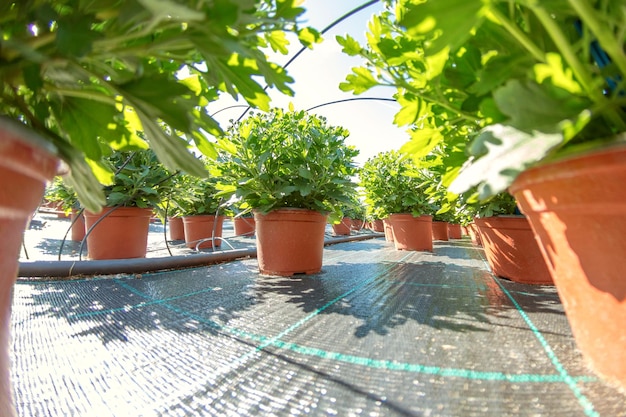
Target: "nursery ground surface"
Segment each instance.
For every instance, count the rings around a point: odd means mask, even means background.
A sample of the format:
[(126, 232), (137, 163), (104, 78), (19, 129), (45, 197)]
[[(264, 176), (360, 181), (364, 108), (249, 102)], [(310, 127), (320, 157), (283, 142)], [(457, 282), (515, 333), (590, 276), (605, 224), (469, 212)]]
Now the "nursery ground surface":
[(485, 262), (483, 251), (466, 239), (435, 243), (433, 253), (397, 251), (382, 238), (326, 246), (322, 273), (288, 278), (259, 276), (255, 258), (198, 268), (138, 275), (98, 276), (58, 281), (21, 279), (15, 284), (12, 321), (12, 375), (18, 416), (295, 416), (299, 415), (380, 416), (626, 416), (626, 396), (588, 371), (575, 343), (554, 287), (522, 285), (494, 277)]

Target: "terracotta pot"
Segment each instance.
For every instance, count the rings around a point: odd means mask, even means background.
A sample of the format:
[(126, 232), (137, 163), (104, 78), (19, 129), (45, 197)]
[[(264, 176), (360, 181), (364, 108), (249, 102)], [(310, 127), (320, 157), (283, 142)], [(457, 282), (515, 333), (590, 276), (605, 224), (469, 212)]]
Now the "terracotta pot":
[(336, 236), (350, 235), (351, 230), (352, 226), (352, 221), (353, 220), (348, 217), (344, 217), (341, 222), (342, 223), (332, 224), (333, 234)]
[(72, 223), (71, 232), (71, 240), (76, 241), (81, 241), (84, 239), (86, 232), (86, 226), (84, 213), (82, 213), (78, 217), (79, 210), (72, 210), (70, 215), (70, 219)]
[(169, 234), (171, 240), (184, 240), (185, 236), (184, 225), (182, 217), (168, 217)]
[(363, 229), (365, 223), (363, 219), (352, 219), (351, 224), (351, 229), (357, 231), (359, 231)]
[(255, 211), (257, 254), (259, 269), (261, 274), (269, 275), (290, 276), (296, 274), (313, 274), (321, 271), (325, 232), (327, 216), (318, 212), (304, 209), (285, 208), (272, 211), (266, 214)]
[(462, 237), (462, 232), (461, 225), (459, 224), (448, 223), (448, 233), (449, 239), (461, 239)]
[(510, 188), (510, 192), (515, 196), (521, 209), (528, 217), (536, 235), (542, 244), (542, 252), (551, 271), (577, 344), (585, 359), (598, 374), (626, 389), (626, 282), (623, 265), (626, 252), (626, 147), (622, 146), (534, 168), (522, 173)]
[[(191, 216), (183, 216), (184, 232), (186, 246), (191, 249), (217, 248), (221, 247), (223, 222), (226, 216), (218, 216), (216, 221), (215, 215), (195, 215)], [(197, 243), (204, 240), (201, 244)]]
[(107, 215), (111, 208), (107, 207), (97, 214), (84, 210), (86, 222), (88, 255), (93, 260), (145, 258), (147, 250), (147, 241), (152, 210), (148, 208), (128, 207), (118, 207)]
[(385, 237), (386, 242), (394, 242), (394, 240), (392, 228), (389, 218), (388, 218), (381, 220), (383, 221), (383, 225)]
[(389, 217), (389, 221), (393, 235), (394, 242), (396, 250), (429, 251), (433, 251), (432, 228), (432, 216), (426, 215), (415, 217), (411, 214), (405, 213), (400, 214), (393, 214)]
[(468, 229), (469, 235), (473, 245), (482, 247), (482, 241), (479, 230), (475, 223), (470, 223), (472, 224), (468, 225)]
[(254, 217), (236, 217), (233, 219), (234, 227), (234, 232), (235, 236), (253, 236), (255, 233), (255, 227), (256, 229)]
[(384, 232), (384, 225), (382, 220), (378, 219), (371, 222), (371, 229), (376, 232)]
[(469, 230), (470, 226), (469, 225), (467, 226), (461, 226), (461, 230), (462, 236), (470, 236), (470, 232)]
[(0, 118), (0, 228), (1, 232), (0, 247), (0, 416), (15, 416), (12, 399), (10, 377), (9, 344), (11, 295), (18, 268), (18, 262), (23, 236), (28, 223), (42, 199), (46, 182), (52, 180), (59, 166), (59, 159), (45, 148), (45, 144), (30, 131), (17, 124)]
[(529, 284), (543, 284), (552, 285), (553, 281), (542, 255), (538, 244), (535, 238), (528, 219), (523, 216), (498, 216), (485, 218), (477, 218), (475, 222), (479, 229), (487, 260), (494, 274), (514, 281)]
[(449, 241), (448, 228), (448, 223), (441, 221), (432, 221), (432, 239), (434, 240)]

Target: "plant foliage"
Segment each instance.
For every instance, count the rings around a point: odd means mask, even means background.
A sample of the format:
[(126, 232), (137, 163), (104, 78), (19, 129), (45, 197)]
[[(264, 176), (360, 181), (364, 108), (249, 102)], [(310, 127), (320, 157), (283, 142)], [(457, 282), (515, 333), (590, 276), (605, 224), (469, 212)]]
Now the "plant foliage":
[(369, 158), (359, 172), (360, 184), (364, 189), (365, 201), (372, 209), (374, 216), (381, 219), (396, 213), (410, 213), (415, 216), (435, 214), (437, 207), (425, 191), (429, 184), (423, 174), (416, 166), (411, 159), (404, 157), (397, 151), (380, 152), (376, 157)]
[(333, 212), (340, 209), (341, 204), (348, 203), (355, 192), (356, 185), (350, 178), (356, 174), (354, 160), (359, 151), (343, 142), (349, 133), (345, 128), (329, 126), (325, 118), (301, 111), (285, 111), (274, 108), (271, 112), (254, 114), (243, 121), (234, 124), (219, 141), (218, 145), (225, 153), (221, 162), (223, 195), (234, 195), (247, 203), (249, 207), (265, 213), (283, 207), (303, 208), (323, 212)]
[(308, 46), (320, 39), (315, 29), (298, 27), (297, 18), (305, 11), (292, 0), (144, 0), (108, 1), (55, 0), (51, 1), (0, 1), (0, 112), (30, 127), (55, 146), (59, 154), (71, 166), (70, 181), (87, 207), (95, 211), (105, 202), (99, 183), (112, 184), (113, 173), (103, 159), (110, 151), (150, 146), (165, 165), (172, 170), (181, 169), (193, 175), (206, 175), (204, 167), (187, 149), (192, 145), (207, 155), (214, 155), (215, 151), (202, 132), (220, 135), (221, 129), (208, 112), (207, 104), (223, 93), (236, 97), (242, 96), (251, 106), (269, 110), (269, 98), (260, 81), (286, 94), (292, 94), (289, 84), (293, 81), (280, 66), (269, 61), (263, 49), (267, 48), (285, 54), (289, 43), (284, 32), (296, 32), (301, 42)]
[(365, 47), (348, 35), (337, 38), (345, 53), (366, 58), (365, 66), (354, 69), (340, 88), (359, 94), (379, 84), (397, 87), (397, 99), (402, 107), (395, 117), (396, 124), (412, 126), (412, 139), (405, 149), (419, 159), (464, 130), (471, 145), (467, 147), (466, 164), (460, 159), (452, 161), (450, 189), (457, 194), (475, 188), (481, 200), (504, 191), (520, 172), (539, 162), (568, 153), (604, 145), (607, 137), (613, 140), (626, 130), (626, 101), (624, 97), (626, 77), (626, 54), (624, 50), (626, 17), (622, 0), (595, 1), (591, 0), (537, 1), (514, 0), (503, 2), (476, 0), (398, 0), (387, 2), (388, 9), (371, 19)]
[(152, 208), (157, 207), (163, 198), (169, 191), (173, 184), (173, 174), (166, 169), (158, 160), (155, 154), (151, 149), (125, 152), (115, 152), (106, 159), (115, 172), (113, 183), (105, 187), (106, 205), (110, 207), (121, 206), (129, 207)]

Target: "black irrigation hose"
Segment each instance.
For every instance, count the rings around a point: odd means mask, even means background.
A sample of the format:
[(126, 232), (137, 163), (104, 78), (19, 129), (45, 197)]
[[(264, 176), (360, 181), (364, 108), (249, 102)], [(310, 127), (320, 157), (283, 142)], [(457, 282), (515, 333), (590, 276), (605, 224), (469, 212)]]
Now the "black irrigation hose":
[[(142, 273), (196, 267), (250, 257), (256, 257), (257, 253), (256, 248), (246, 248), (233, 250), (155, 258), (144, 258), (77, 261), (36, 261), (19, 263), (18, 277), (47, 277), (66, 278), (74, 276), (83, 276), (106, 275), (124, 273)], [(325, 246), (335, 244), (384, 237), (383, 233), (370, 233), (362, 235), (329, 238), (324, 241)]]

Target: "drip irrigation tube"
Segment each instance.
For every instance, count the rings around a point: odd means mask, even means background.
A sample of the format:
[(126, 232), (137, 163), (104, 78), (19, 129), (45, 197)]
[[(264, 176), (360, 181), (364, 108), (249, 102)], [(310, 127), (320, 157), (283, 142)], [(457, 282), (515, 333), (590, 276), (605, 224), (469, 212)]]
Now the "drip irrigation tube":
[[(238, 259), (257, 256), (257, 248), (248, 248), (215, 252), (154, 258), (145, 258), (102, 260), (72, 261), (34, 261), (20, 262), (17, 277), (42, 277), (67, 278), (75, 276), (105, 275), (123, 273), (141, 273), (196, 267), (216, 263), (232, 261)], [(328, 245), (368, 239), (385, 236), (379, 233), (373, 233), (364, 235), (337, 237), (325, 240), (324, 245)]]

